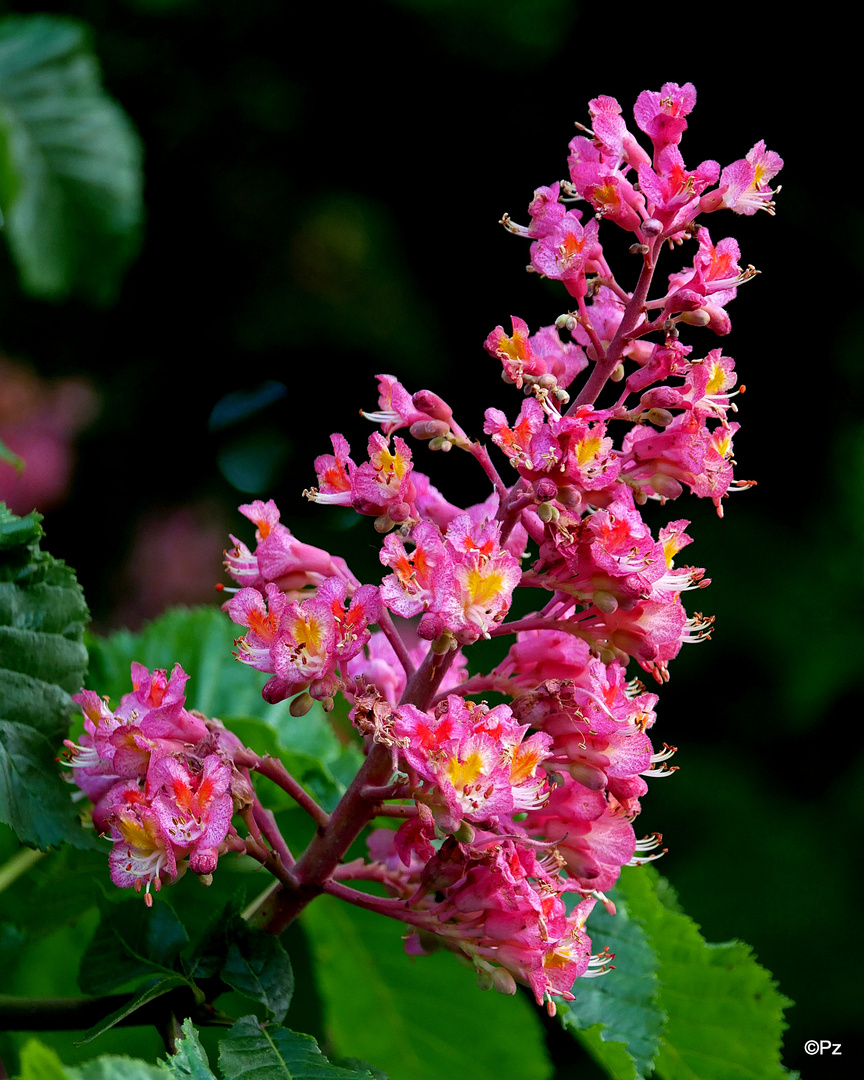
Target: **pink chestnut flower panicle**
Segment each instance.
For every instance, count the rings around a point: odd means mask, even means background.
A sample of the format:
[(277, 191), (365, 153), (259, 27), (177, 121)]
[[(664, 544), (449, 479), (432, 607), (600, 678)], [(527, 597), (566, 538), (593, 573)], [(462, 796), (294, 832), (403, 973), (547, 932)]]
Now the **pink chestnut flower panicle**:
[[(638, 95), (631, 129), (617, 100), (605, 95), (590, 101), (590, 123), (570, 142), (567, 180), (534, 189), (527, 227), (502, 218), (508, 231), (529, 242), (530, 269), (558, 283), (563, 312), (533, 334), (518, 315), (489, 333), (483, 347), (521, 404), (487, 409), (480, 439), (461, 429), (452, 406), (427, 388), (412, 393), (391, 375), (378, 375), (378, 408), (362, 415), (377, 426), (358, 465), (341, 433), (313, 463), (318, 483), (304, 495), (373, 518), (383, 572), (376, 582), (362, 584), (344, 559), (294, 538), (273, 501), (254, 500), (239, 510), (256, 527), (254, 548), (233, 537), (225, 566), (236, 584), (223, 608), (240, 630), (235, 654), (240, 663), (269, 675), (262, 696), (318, 723), (344, 698), (365, 759), (336, 808), (326, 813), (279, 761), (257, 757), (218, 723), (185, 710), (185, 674), (133, 669), (133, 689), (114, 711), (90, 689), (75, 696), (84, 713), (84, 734), (66, 750), (74, 779), (93, 804), (93, 822), (114, 843), (109, 865), (114, 883), (152, 893), (189, 870), (207, 880), (226, 850), (246, 851), (280, 880), (268, 904), (268, 930), (279, 932), (323, 891), (407, 924), (406, 949), (416, 955), (444, 945), (474, 967), (480, 986), (511, 994), (522, 982), (554, 1016), (556, 1000), (573, 1000), (573, 981), (610, 971), (611, 954), (594, 950), (586, 924), (597, 901), (615, 913), (609, 896), (624, 866), (639, 866), (665, 853), (659, 832), (637, 837), (636, 823), (652, 778), (672, 776), (674, 747), (652, 743), (658, 698), (633, 677), (634, 666), (663, 683), (682, 645), (709, 637), (712, 619), (685, 607), (685, 595), (709, 584), (702, 567), (675, 564), (691, 538), (680, 515), (655, 529), (643, 515), (648, 501), (662, 508), (688, 491), (722, 509), (730, 493), (752, 485), (733, 476), (737, 376), (734, 361), (718, 348), (700, 349), (700, 331), (726, 336), (739, 286), (755, 277), (732, 237), (713, 242), (699, 216), (728, 209), (744, 215), (774, 210), (772, 182), (783, 162), (761, 142), (734, 164), (686, 164), (682, 142), (697, 100), (694, 86), (670, 83)], [(255, 769), (280, 785), (315, 822), (315, 838), (296, 860), (248, 780)], [(426, 448), (451, 465), (456, 451), (469, 454), (491, 486), (489, 497), (467, 508), (458, 491), (446, 497), (415, 464)], [(633, 234), (634, 281), (617, 281), (600, 242), (608, 221)], [(368, 857), (344, 861), (350, 845), (376, 816), (394, 819), (367, 834)], [(376, 881), (386, 897), (352, 888), (354, 880)], [(234, 813), (247, 825), (244, 840), (231, 823)], [(681, 258), (657, 273), (670, 251)]]

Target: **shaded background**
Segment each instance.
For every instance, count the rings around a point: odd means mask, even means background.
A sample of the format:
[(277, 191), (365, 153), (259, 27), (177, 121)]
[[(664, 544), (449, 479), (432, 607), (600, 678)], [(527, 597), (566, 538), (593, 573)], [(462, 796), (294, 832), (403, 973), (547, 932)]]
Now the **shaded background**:
[[(728, 500), (724, 520), (688, 499), (655, 518), (692, 517), (692, 558), (715, 582), (698, 600), (718, 621), (711, 645), (683, 650), (660, 697), (658, 738), (679, 746), (675, 779), (655, 782), (641, 818), (646, 830), (661, 829), (671, 849), (662, 868), (709, 940), (745, 939), (798, 1005), (788, 1014), (786, 1064), (820, 1075), (802, 1052), (806, 1038), (843, 1042), (844, 1057), (820, 1068), (836, 1077), (860, 1048), (858, 889), (864, 765), (860, 739), (862, 446), (860, 297), (864, 214), (844, 169), (859, 96), (841, 44), (810, 26), (758, 27), (694, 21), (628, 24), (626, 13), (556, 0), (384, 0), (303, 7), (272, 0), (81, 0), (0, 8), (70, 14), (91, 24), (107, 87), (132, 117), (145, 146), (147, 220), (142, 249), (113, 308), (43, 303), (23, 295), (5, 250), (0, 252), (0, 349), (45, 381), (32, 385), (61, 411), (77, 448), (67, 499), (46, 499), (47, 547), (76, 567), (99, 629), (140, 624), (170, 603), (211, 602), (228, 531), (250, 538), (235, 505), (252, 497), (275, 497), (294, 533), (349, 557), (358, 573), (380, 574), (370, 522), (304, 502), (314, 456), (329, 450), (329, 432), (342, 431), (359, 451), (371, 429), (356, 413), (376, 406), (375, 372), (391, 372), (411, 389), (429, 387), (455, 403), (463, 427), (479, 433), (484, 407), (519, 408), (481, 347), (487, 332), (517, 313), (536, 329), (568, 307), (562, 287), (524, 275), (528, 247), (496, 224), (505, 210), (522, 222), (534, 188), (566, 176), (567, 144), (593, 96), (615, 95), (629, 120), (639, 91), (692, 80), (700, 95), (681, 148), (690, 167), (707, 157), (729, 164), (762, 138), (785, 159), (777, 218), (717, 216), (709, 222), (714, 241), (732, 234), (762, 274), (731, 306), (732, 334), (722, 342), (695, 332), (685, 340), (704, 351), (721, 343), (749, 389), (740, 402), (737, 475), (758, 480), (758, 488)], [(420, 447), (415, 459), (452, 501), (465, 504), (485, 495), (454, 456), (433, 459)], [(620, 272), (627, 239), (610, 225), (607, 253)]]

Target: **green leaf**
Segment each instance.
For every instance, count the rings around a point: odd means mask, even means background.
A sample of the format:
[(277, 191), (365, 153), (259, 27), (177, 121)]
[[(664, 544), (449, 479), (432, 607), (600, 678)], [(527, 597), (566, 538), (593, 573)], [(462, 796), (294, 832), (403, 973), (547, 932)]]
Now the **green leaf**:
[(107, 993), (140, 978), (175, 974), (177, 957), (189, 940), (187, 932), (168, 902), (162, 896), (152, 908), (147, 908), (140, 897), (102, 903), (102, 919), (82, 959), (78, 982), (83, 992), (96, 995)]
[(21, 1070), (16, 1080), (171, 1080), (171, 1074), (161, 1068), (133, 1058), (114, 1055), (105, 1055), (79, 1066), (64, 1066), (55, 1050), (31, 1038), (23, 1047), (21, 1053)]
[(80, 1066), (66, 1067), (70, 1080), (169, 1080), (169, 1074), (159, 1066), (153, 1065), (141, 1060), (119, 1055), (103, 1055)]
[(182, 1025), (182, 1038), (178, 1039), (176, 1052), (165, 1060), (160, 1059), (159, 1063), (170, 1075), (175, 1080), (216, 1080), (216, 1076), (210, 1068), (207, 1054), (202, 1046), (196, 1030), (190, 1018), (186, 1018)]
[(70, 695), (82, 686), (88, 662), (82, 636), (89, 613), (72, 570), (39, 548), (42, 531), (38, 513), (19, 519), (0, 503), (0, 820), (9, 825), (21, 841), (44, 849), (67, 841), (80, 848), (94, 846), (94, 838), (83, 831), (67, 785), (62, 781), (56, 761), (60, 741), (68, 729), (73, 704)]
[(405, 953), (401, 936), (405, 929), (398, 922), (324, 896), (311, 903), (301, 916), (317, 963), (316, 979), (324, 1006), (326, 1028), (340, 1054), (358, 1055), (384, 1068), (393, 1080), (439, 1080), (443, 1077), (469, 1075), (472, 1080), (501, 1080), (503, 1072), (520, 1080), (546, 1080), (551, 1074), (540, 1023), (532, 1005), (521, 995), (511, 997), (478, 989), (473, 973), (462, 966), (446, 951), (413, 959)]
[(755, 961), (748, 946), (738, 942), (714, 945), (705, 942), (693, 920), (681, 913), (667, 886), (650, 867), (623, 870), (617, 891), (624, 897), (631, 917), (639, 919), (659, 960), (660, 1004), (669, 1016), (655, 1065), (656, 1077), (668, 1080), (786, 1080), (788, 1074), (780, 1062), (781, 1037), (785, 1026), (782, 1011), (792, 1003), (778, 992), (770, 974)]
[(29, 1039), (21, 1049), (21, 1069), (17, 1080), (69, 1080), (69, 1075), (59, 1058), (56, 1051), (35, 1039)]
[(85, 28), (69, 19), (40, 15), (28, 17), (9, 16), (0, 21), (0, 197), (9, 245), (26, 290), (36, 296), (58, 298), (77, 292), (98, 303), (110, 302), (118, 290), (121, 275), (137, 251), (143, 214), (141, 151), (139, 140), (126, 115), (102, 88), (98, 65), (90, 49)]
[(77, 846), (89, 845), (95, 841), (81, 829), (80, 820), (71, 801), (69, 788), (57, 776), (56, 748), (39, 732), (19, 724), (0, 719), (0, 819), (10, 826), (20, 840), (44, 850), (67, 840)]
[(658, 1005), (659, 983), (656, 973), (658, 960), (640, 923), (630, 917), (626, 904), (616, 897), (617, 913), (612, 917), (599, 904), (592, 913), (588, 925), (594, 953), (606, 947), (616, 955), (614, 970), (601, 977), (577, 980), (572, 989), (575, 1001), (558, 1007), (558, 1014), (565, 1028), (573, 1032), (611, 1076), (619, 1080), (650, 1077), (666, 1019), (663, 1009)]
[(238, 918), (232, 928), (226, 958), (220, 974), (224, 982), (247, 997), (263, 1005), (271, 1017), (281, 1023), (290, 1004), (294, 989), (294, 977), (289, 957), (278, 938), (250, 926)]
[(148, 1003), (181, 986), (188, 986), (188, 981), (181, 976), (167, 976), (150, 985), (143, 987), (125, 1004), (105, 1017), (87, 1031), (82, 1038), (74, 1043), (77, 1047), (93, 1040)]
[(334, 1066), (321, 1053), (314, 1039), (278, 1026), (261, 1027), (254, 1016), (247, 1016), (237, 1021), (220, 1044), (219, 1065), (227, 1080), (370, 1080), (371, 1073)]

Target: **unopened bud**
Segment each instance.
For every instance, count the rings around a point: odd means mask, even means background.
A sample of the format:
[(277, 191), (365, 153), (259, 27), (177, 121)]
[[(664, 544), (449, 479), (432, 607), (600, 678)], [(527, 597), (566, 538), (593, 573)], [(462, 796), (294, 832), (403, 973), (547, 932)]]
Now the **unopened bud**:
[(663, 473), (655, 473), (651, 478), (649, 482), (654, 491), (663, 498), (674, 499), (680, 496), (683, 490), (682, 486), (679, 481), (674, 478)]
[(434, 451), (439, 450), (443, 452), (449, 451), (452, 445), (449, 439), (445, 437), (435, 437), (430, 440), (429, 445), (430, 449)]
[(215, 848), (193, 850), (189, 860), (190, 868), (199, 878), (204, 885), (212, 884), (212, 874), (216, 867), (218, 859), (218, 854)]
[(513, 976), (507, 969), (500, 967), (495, 967), (492, 972), (492, 982), (496, 990), (500, 993), (510, 995), (516, 994), (517, 985)]
[(433, 654), (438, 655), (444, 655), (458, 646), (450, 630), (446, 630), (432, 642), (431, 647)]
[(404, 502), (390, 504), (388, 511), (390, 519), (397, 524), (404, 522), (411, 515), (411, 508), (409, 504)]
[(334, 707), (331, 699), (328, 709), (327, 700), (332, 698), (334, 694), (342, 688), (342, 684), (340, 679), (332, 675), (327, 675), (316, 680), (309, 686), (309, 692), (313, 698), (321, 702), (325, 709), (329, 710)]
[(612, 372), (609, 378), (614, 382), (619, 382), (623, 379), (624, 375), (624, 369), (623, 364), (618, 364)]
[(375, 518), (373, 524), (376, 531), (382, 534), (388, 533), (393, 527), (395, 523), (391, 518), (388, 512)]
[(596, 590), (592, 597), (594, 605), (605, 614), (610, 614), (617, 610), (619, 605), (617, 599), (612, 593), (602, 590)]
[(670, 424), (674, 418), (672, 413), (665, 409), (659, 408), (651, 408), (645, 414), (645, 418), (651, 423), (660, 428), (664, 428)]
[(576, 489), (569, 486), (563, 486), (558, 488), (557, 497), (558, 501), (568, 510), (575, 511), (581, 506), (582, 500), (582, 494)]
[(425, 440), (446, 437), (450, 430), (449, 426), (445, 421), (437, 419), (418, 421), (410, 425), (409, 431), (412, 436), (418, 439)]
[(475, 831), (471, 824), (463, 819), (460, 824), (458, 829), (453, 834), (455, 839), (460, 843), (471, 844), (475, 838)]
[(655, 237), (661, 233), (663, 229), (663, 224), (657, 219), (653, 218), (649, 218), (642, 222), (641, 229), (643, 234), (649, 237)]
[(659, 386), (651, 389), (642, 395), (640, 400), (642, 407), (647, 409), (660, 408), (668, 408), (683, 407), (684, 399), (677, 389), (667, 386)]
[(425, 640), (433, 641), (439, 638), (444, 631), (444, 625), (443, 620), (437, 613), (431, 612), (427, 612), (421, 618), (417, 628), (417, 632), (418, 636)]
[(537, 511), (539, 518), (545, 523), (551, 523), (557, 521), (560, 516), (558, 508), (552, 502), (544, 502), (538, 505)]
[(307, 690), (293, 698), (289, 706), (289, 712), (291, 716), (299, 718), (307, 714), (314, 705), (314, 700)]
[(711, 315), (705, 310), (700, 308), (695, 310), (682, 312), (678, 317), (678, 321), (681, 321), (688, 325), (699, 327), (707, 326), (711, 320)]
[(412, 402), (417, 410), (425, 413), (435, 420), (449, 422), (452, 418), (452, 409), (439, 396), (428, 390), (421, 390), (412, 395)]
[(479, 989), (484, 990), (490, 990), (493, 985), (493, 977), (491, 972), (485, 968), (479, 968), (477, 971), (477, 984)]
[(558, 489), (556, 484), (549, 477), (542, 477), (535, 481), (533, 486), (535, 495), (539, 501), (544, 502), (548, 501), (556, 496)]

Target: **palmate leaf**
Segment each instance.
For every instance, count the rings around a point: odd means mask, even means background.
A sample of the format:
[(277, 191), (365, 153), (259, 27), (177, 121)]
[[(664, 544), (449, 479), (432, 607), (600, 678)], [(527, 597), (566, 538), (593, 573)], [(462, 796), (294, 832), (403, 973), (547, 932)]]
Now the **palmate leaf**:
[(576, 1035), (578, 1039), (615, 1080), (633, 1080), (651, 1075), (667, 1016), (658, 1002), (660, 986), (657, 974), (658, 959), (640, 922), (631, 918), (625, 903), (616, 895), (617, 913), (612, 917), (599, 905), (594, 909), (588, 924), (594, 952), (607, 948), (616, 955), (614, 971), (594, 979), (578, 979), (573, 988), (574, 1001), (566, 1005), (559, 1005), (558, 1014), (564, 1027)]
[(254, 1016), (247, 1016), (237, 1021), (220, 1044), (219, 1066), (226, 1080), (375, 1080), (366, 1068), (345, 1068), (332, 1064), (321, 1053), (314, 1039), (275, 1025), (262, 1027)]
[(22, 842), (44, 849), (67, 841), (78, 847), (91, 847), (95, 841), (81, 829), (68, 786), (61, 780), (56, 759), (73, 707), (70, 695), (82, 686), (88, 662), (82, 636), (89, 613), (72, 569), (39, 549), (42, 532), (38, 513), (19, 519), (0, 504), (0, 820), (9, 825)]
[(778, 1057), (784, 1025), (783, 1010), (792, 1003), (778, 992), (770, 974), (755, 961), (748, 946), (738, 942), (716, 945), (706, 943), (694, 922), (680, 910), (667, 883), (649, 867), (624, 870), (615, 893), (623, 897), (631, 917), (639, 920), (658, 959), (659, 1003), (668, 1016), (655, 1064), (655, 1076), (664, 1080), (786, 1080), (787, 1074)]
[(97, 62), (90, 51), (85, 28), (70, 20), (50, 16), (10, 17), (0, 20), (0, 206), (4, 214), (6, 236), (25, 288), (34, 295), (55, 298), (77, 292), (101, 304), (112, 300), (121, 274), (137, 250), (143, 211), (140, 143), (127, 116), (102, 88)]

